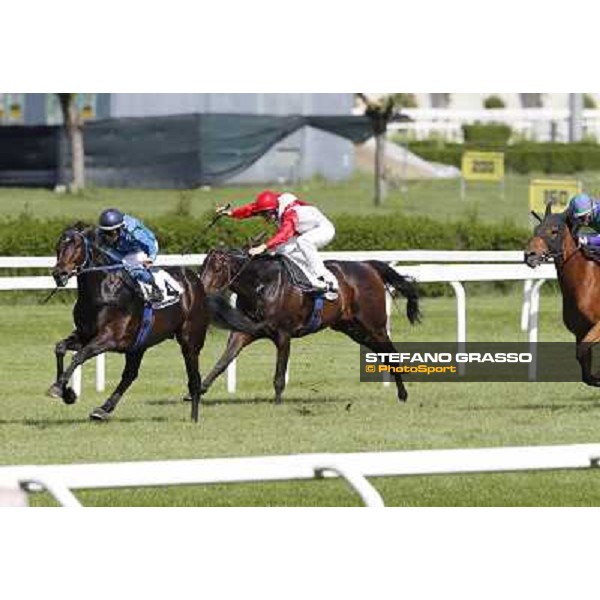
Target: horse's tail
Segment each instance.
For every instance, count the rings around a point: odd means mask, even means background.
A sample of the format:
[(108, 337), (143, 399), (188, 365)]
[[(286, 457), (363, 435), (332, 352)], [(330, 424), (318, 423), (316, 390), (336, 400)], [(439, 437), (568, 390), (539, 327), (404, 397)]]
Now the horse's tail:
[(231, 330), (240, 331), (252, 335), (258, 334), (261, 328), (260, 324), (255, 323), (247, 317), (239, 310), (231, 306), (227, 299), (221, 294), (207, 294), (206, 300), (211, 319), (216, 325)]
[(411, 324), (414, 324), (421, 321), (422, 314), (420, 310), (418, 289), (413, 280), (401, 275), (386, 263), (375, 260), (365, 261), (375, 269), (385, 283), (389, 285), (393, 290), (402, 294), (407, 300), (407, 305), (406, 309), (407, 317)]

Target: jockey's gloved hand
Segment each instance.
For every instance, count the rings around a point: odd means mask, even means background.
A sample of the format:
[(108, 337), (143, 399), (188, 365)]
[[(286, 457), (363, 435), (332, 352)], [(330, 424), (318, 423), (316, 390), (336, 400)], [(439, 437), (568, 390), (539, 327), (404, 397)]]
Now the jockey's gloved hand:
[(577, 239), (578, 243), (578, 246), (583, 246), (588, 244), (588, 238), (587, 236), (579, 235)]
[(216, 208), (216, 214), (219, 215), (231, 216), (232, 212), (228, 205), (226, 206), (220, 206)]
[(251, 248), (250, 248), (248, 252), (250, 256), (255, 256), (264, 253), (267, 249), (267, 248), (266, 244), (261, 244), (261, 245)]

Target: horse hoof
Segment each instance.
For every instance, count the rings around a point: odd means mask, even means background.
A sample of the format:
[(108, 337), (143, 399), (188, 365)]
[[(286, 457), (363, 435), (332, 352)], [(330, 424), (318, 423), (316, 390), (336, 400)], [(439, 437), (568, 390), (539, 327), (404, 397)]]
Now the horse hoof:
[(47, 391), (47, 395), (53, 398), (59, 399), (63, 399), (63, 395), (64, 391), (62, 386), (55, 384), (53, 384)]
[(64, 403), (68, 405), (74, 404), (77, 400), (78, 397), (73, 388), (69, 387), (66, 387), (64, 391), (62, 398)]
[(90, 420), (95, 421), (106, 421), (110, 419), (110, 414), (101, 407), (98, 407), (91, 412), (89, 416)]

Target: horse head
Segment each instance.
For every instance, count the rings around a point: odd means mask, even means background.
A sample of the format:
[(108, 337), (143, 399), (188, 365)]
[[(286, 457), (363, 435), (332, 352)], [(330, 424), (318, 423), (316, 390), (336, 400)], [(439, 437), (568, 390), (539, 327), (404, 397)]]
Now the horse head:
[(58, 287), (64, 287), (71, 276), (75, 275), (89, 264), (91, 260), (91, 246), (92, 242), (89, 238), (92, 231), (90, 227), (82, 223), (78, 223), (66, 229), (60, 236), (56, 246), (57, 261), (52, 271), (52, 275)]
[(540, 222), (534, 230), (533, 235), (528, 242), (524, 254), (524, 261), (529, 267), (534, 268), (550, 259), (561, 259), (563, 255), (563, 245), (565, 234), (571, 235), (568, 217), (565, 213), (552, 213), (551, 207), (551, 203), (548, 203), (545, 214), (543, 218), (536, 213), (532, 211), (533, 216)]
[(233, 249), (211, 249), (207, 255), (202, 267), (201, 274), (201, 280), (205, 290), (208, 294), (225, 289), (234, 280), (244, 264), (248, 261), (248, 255), (246, 251)]

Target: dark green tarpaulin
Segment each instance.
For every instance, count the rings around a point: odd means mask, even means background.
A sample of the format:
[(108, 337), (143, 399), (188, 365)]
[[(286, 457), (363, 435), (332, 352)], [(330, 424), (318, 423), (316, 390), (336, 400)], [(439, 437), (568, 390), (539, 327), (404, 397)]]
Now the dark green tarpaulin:
[[(180, 116), (112, 119), (87, 123), (84, 129), (87, 181), (100, 186), (189, 188), (223, 182), (251, 166), (275, 144), (305, 126), (314, 127), (358, 143), (363, 142), (373, 134), (370, 119), (362, 116), (286, 116), (219, 114), (193, 114)], [(0, 184), (53, 186), (68, 181), (70, 160), (63, 130), (59, 126), (37, 127), (0, 127)]]

